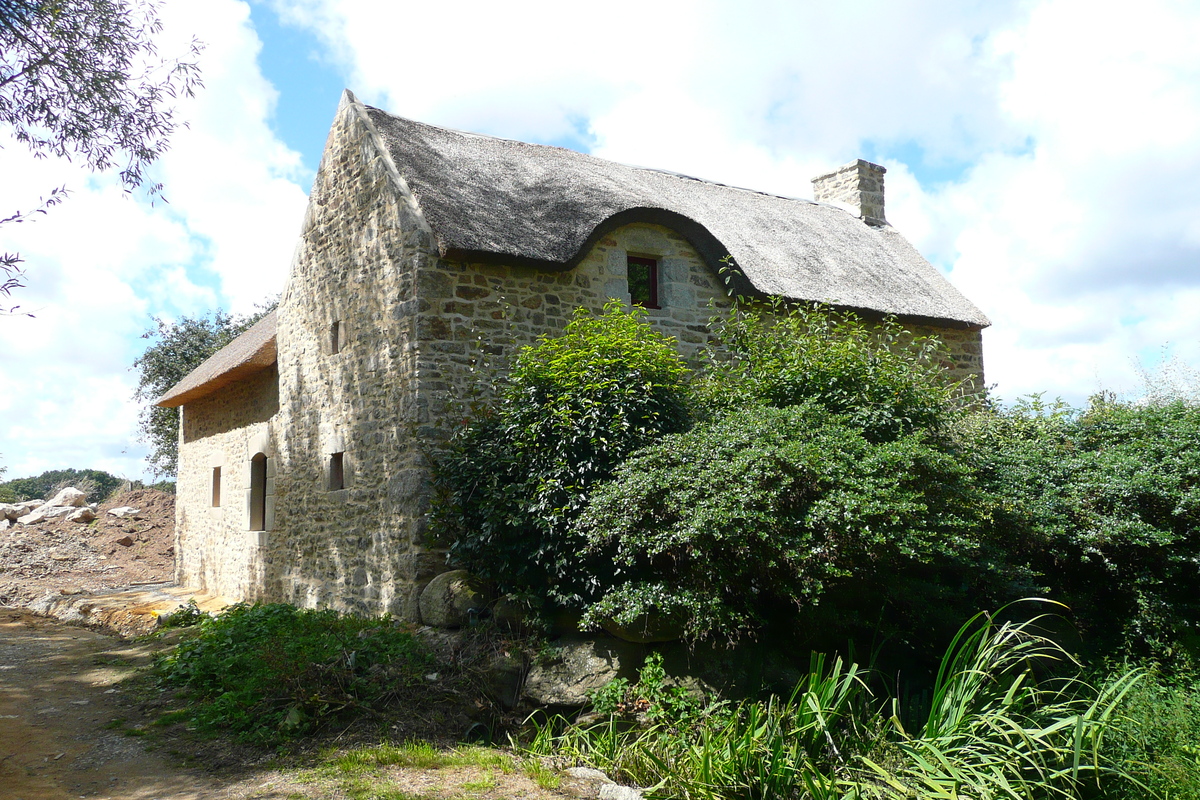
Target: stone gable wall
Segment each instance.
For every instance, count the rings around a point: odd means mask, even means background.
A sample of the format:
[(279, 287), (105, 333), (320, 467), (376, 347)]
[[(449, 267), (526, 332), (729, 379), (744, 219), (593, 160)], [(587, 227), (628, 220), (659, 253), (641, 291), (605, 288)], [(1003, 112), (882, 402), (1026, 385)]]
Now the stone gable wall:
[[(182, 410), (179, 469), (177, 479), (176, 578), (179, 584), (238, 599), (258, 599), (262, 597), (262, 556), (259, 533), (250, 531), (247, 497), (250, 483), (250, 460), (268, 441), (271, 421), (279, 409), (277, 370), (272, 367), (207, 397), (185, 405)], [(220, 507), (212, 507), (213, 467), (221, 467)], [(274, 477), (269, 470), (268, 482)]]
[[(432, 258), (433, 240), (385, 154), (376, 145), (369, 122), (357, 107), (346, 105), (338, 112), (313, 189), (287, 287), (280, 304), (278, 330), (281, 414), (274, 438), (278, 459), (276, 525), (267, 542), (267, 594), (300, 605), (369, 613), (392, 612), (412, 619), (416, 614), (416, 587), (440, 570), (445, 558), (425, 552), (422, 537), (427, 499), (425, 463), (411, 432), (425, 417), (417, 394), (417, 274)], [(328, 468), (332, 453), (343, 453), (344, 489), (330, 490)], [(332, 353), (331, 325), (339, 323), (340, 353)]]

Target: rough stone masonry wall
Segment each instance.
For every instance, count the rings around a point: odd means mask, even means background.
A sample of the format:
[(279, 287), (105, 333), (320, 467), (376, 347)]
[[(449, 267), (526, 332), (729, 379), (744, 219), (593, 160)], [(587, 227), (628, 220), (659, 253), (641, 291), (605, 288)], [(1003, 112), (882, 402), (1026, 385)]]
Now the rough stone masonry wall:
[(520, 347), (531, 344), (542, 334), (560, 334), (577, 307), (598, 311), (610, 297), (629, 303), (627, 255), (653, 257), (660, 263), (659, 309), (649, 309), (647, 315), (652, 327), (677, 337), (685, 357), (693, 359), (709, 340), (710, 301), (720, 308), (729, 302), (721, 280), (684, 238), (668, 228), (650, 224), (633, 224), (621, 227), (601, 239), (572, 271), (553, 273), (506, 265), (461, 263), (442, 259), (430, 264), (420, 277), (421, 309), (418, 321), (420, 391), (432, 423), (421, 431), (426, 441), (434, 442), (446, 436), (451, 423), (462, 419), (465, 400), (491, 393), (491, 383)]
[[(413, 619), (417, 614), (417, 589), (443, 566), (445, 557), (425, 551), (422, 537), (427, 500), (427, 470), (413, 431), (430, 420), (417, 395), (417, 275), (432, 259), (433, 246), (430, 234), (357, 105), (345, 104), (336, 117), (313, 189), (287, 288), (281, 301), (277, 333), (281, 410), (275, 441), (278, 464), (275, 528), (267, 536), (267, 594), (308, 608), (316, 606), (366, 613), (392, 612)], [(328, 468), (333, 453), (343, 453), (345, 489), (330, 490)], [(338, 322), (341, 352), (333, 353), (331, 325)]]
[[(272, 367), (207, 397), (184, 405), (182, 413), (178, 474), (177, 478), (176, 579), (180, 584), (236, 599), (254, 600), (262, 597), (262, 556), (258, 532), (250, 532), (247, 497), (250, 483), (250, 460), (269, 440), (270, 421), (278, 410), (278, 372)], [(220, 506), (212, 506), (213, 467), (221, 468)], [(275, 477), (269, 469), (268, 482)]]

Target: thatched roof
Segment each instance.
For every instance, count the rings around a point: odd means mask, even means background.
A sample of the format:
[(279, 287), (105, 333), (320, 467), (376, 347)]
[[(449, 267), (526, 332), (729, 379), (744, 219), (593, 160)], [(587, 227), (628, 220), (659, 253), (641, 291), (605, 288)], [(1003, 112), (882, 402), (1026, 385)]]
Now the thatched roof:
[(276, 362), (276, 312), (272, 311), (200, 365), (156, 401), (156, 405), (164, 407), (176, 407), (208, 395), (220, 388), (268, 368)]
[(873, 227), (846, 211), (830, 205), (742, 189), (667, 172), (624, 165), (559, 148), (449, 130), (398, 117), (371, 107), (363, 107), (379, 132), (401, 177), (407, 182), (445, 257), (524, 264), (555, 271), (573, 268), (600, 237), (617, 226), (639, 221), (663, 223), (684, 235), (715, 268), (729, 255), (752, 284), (736, 289), (966, 327), (988, 326), (988, 318), (960, 293), (891, 226)]

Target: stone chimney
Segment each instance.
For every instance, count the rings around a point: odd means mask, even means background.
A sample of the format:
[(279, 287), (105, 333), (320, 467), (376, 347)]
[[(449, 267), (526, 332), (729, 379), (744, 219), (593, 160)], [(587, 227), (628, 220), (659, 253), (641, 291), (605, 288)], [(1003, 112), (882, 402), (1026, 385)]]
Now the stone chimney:
[(887, 225), (884, 208), (884, 176), (886, 169), (881, 166), (859, 159), (830, 173), (812, 179), (815, 200), (845, 208), (858, 216), (868, 224), (878, 226)]

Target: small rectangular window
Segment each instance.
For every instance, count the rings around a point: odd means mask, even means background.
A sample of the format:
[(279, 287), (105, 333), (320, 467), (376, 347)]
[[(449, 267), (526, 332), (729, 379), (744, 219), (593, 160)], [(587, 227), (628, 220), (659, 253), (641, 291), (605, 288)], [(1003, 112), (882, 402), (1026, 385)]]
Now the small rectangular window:
[(341, 352), (343, 342), (341, 338), (343, 334), (342, 327), (340, 321), (333, 321), (330, 326), (330, 353), (335, 355)]
[(217, 466), (212, 469), (212, 484), (211, 503), (212, 507), (220, 507), (221, 503), (221, 467)]
[(659, 309), (659, 287), (658, 260), (650, 258), (627, 256), (627, 275), (630, 294), (632, 304), (646, 308)]
[(328, 489), (331, 491), (340, 490), (345, 487), (344, 474), (344, 452), (332, 453), (329, 460), (328, 481)]

